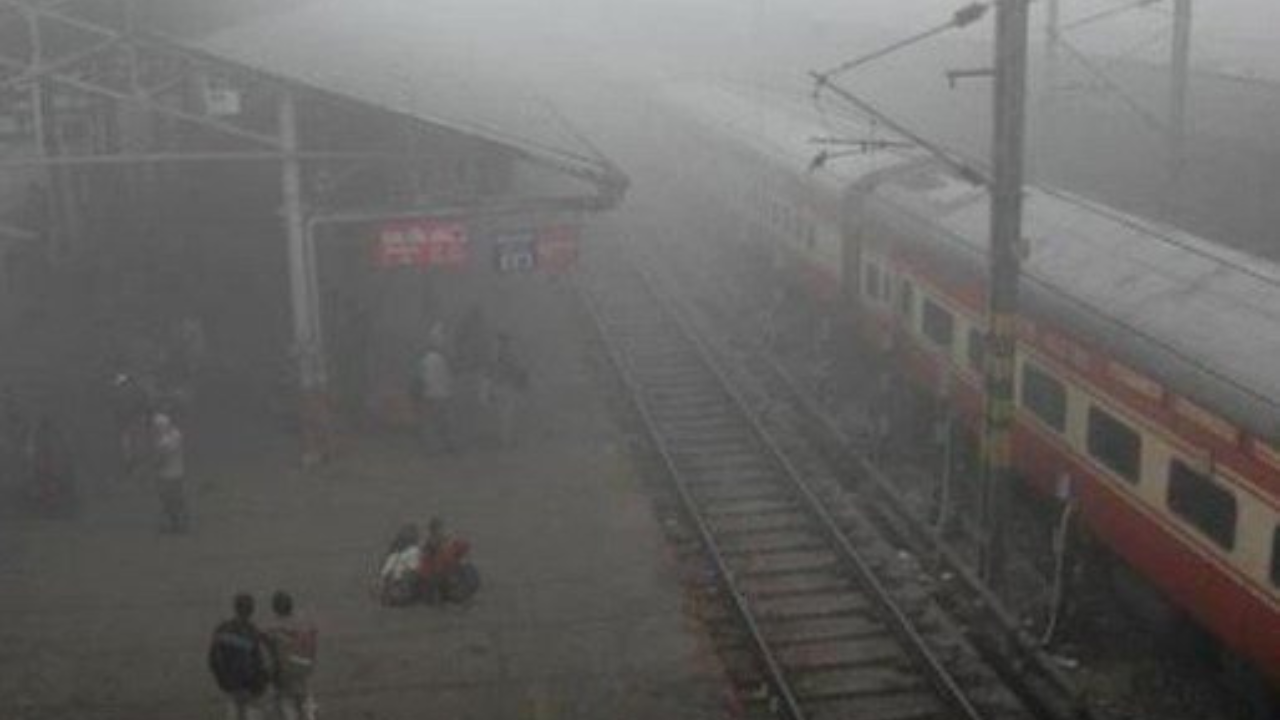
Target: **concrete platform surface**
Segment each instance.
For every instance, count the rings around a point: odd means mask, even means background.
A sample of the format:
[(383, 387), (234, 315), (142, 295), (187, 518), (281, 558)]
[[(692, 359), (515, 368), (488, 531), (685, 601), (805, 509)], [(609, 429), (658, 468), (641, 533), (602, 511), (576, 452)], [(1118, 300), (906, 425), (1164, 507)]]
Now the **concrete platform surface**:
[[(70, 520), (37, 519), (7, 509), (0, 525), (0, 718), (7, 720), (178, 720), (222, 717), (221, 702), (204, 663), (210, 630), (229, 613), (232, 593), (251, 591), (259, 600), (258, 620), (267, 622), (269, 595), (286, 588), (321, 629), (321, 650), (314, 684), (322, 718), (397, 719), (722, 718), (723, 682), (698, 626), (686, 619), (682, 589), (647, 500), (598, 395), (564, 288), (524, 279), (493, 316), (512, 327), (533, 368), (534, 387), (521, 419), (522, 442), (510, 451), (470, 449), (454, 457), (426, 458), (407, 437), (372, 434), (349, 440), (337, 465), (306, 475), (292, 466), (293, 439), (213, 398), (196, 407), (188, 427), (194, 532), (182, 538), (156, 532), (156, 500), (148, 488), (86, 477), (82, 515)], [(372, 601), (368, 588), (381, 551), (399, 524), (440, 515), (470, 542), (484, 582), (478, 597), (465, 606), (386, 609)]]

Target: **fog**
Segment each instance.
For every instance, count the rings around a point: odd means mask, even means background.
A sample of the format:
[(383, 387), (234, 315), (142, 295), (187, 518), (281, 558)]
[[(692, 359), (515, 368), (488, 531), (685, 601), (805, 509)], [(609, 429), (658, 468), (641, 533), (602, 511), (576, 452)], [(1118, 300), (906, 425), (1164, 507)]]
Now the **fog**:
[[(700, 412), (726, 396), (663, 374), (663, 364), (720, 356), (760, 427), (824, 411), (821, 443), (805, 427), (788, 430), (826, 478), (849, 474), (821, 457), (840, 442), (894, 481), (975, 483), (982, 370), (981, 265), (911, 253), (870, 261), (872, 229), (898, 233), (893, 221), (853, 219), (848, 180), (896, 167), (901, 191), (953, 206), (956, 237), (988, 222), (968, 204), (982, 192), (938, 170), (909, 176), (900, 164), (928, 153), (815, 87), (810, 75), (948, 22), (965, 0), (0, 0), (0, 614), (0, 720), (196, 720), (242, 710), (242, 718), (328, 718), (734, 718), (753, 701), (714, 646), (722, 569), (704, 559), (663, 473), (679, 462), (733, 462), (741, 449), (713, 433), (659, 456), (649, 401)], [(1076, 455), (1033, 479), (1068, 494), (1079, 477), (1124, 474), (1101, 453), (1167, 465), (1187, 448), (1186, 475), (1213, 479), (1220, 466), (1274, 495), (1280, 384), (1274, 372), (1280, 241), (1280, 0), (1196, 0), (1184, 157), (1170, 172), (1171, 0), (1130, 8), (1133, 0), (1061, 0), (1067, 43), (1051, 88), (1042, 0), (1034, 0), (1031, 19), (1026, 173), (1039, 205), (1058, 200), (1025, 243), (1031, 260), (1052, 231), (1079, 242), (1044, 263), (1050, 281), (1096, 283), (1097, 306), (1123, 317), (1079, 322), (1081, 337), (1036, 350), (1065, 381), (1093, 370), (1111, 394), (1086, 406), (1089, 388), (1061, 391), (1062, 427), (1033, 427)], [(839, 76), (838, 83), (949, 156), (985, 169), (991, 156), (993, 89), (987, 76), (948, 82), (948, 73), (990, 68), (991, 13), (976, 25), (940, 33)], [(1199, 525), (1176, 533), (1214, 542), (1209, 570), (1246, 558), (1255, 596), (1272, 598), (1280, 571), (1274, 509), (1236, 493), (1230, 542)], [(1093, 445), (1094, 410), (1115, 406), (1182, 439)], [(1038, 540), (1069, 526), (1075, 498), (1034, 496), (1013, 523)], [(1169, 720), (1219, 712), (1216, 675), (1196, 666)], [(1128, 621), (1108, 615), (1053, 661), (1088, 681), (1091, 636)], [(266, 658), (241, 688), (212, 648), (247, 644)], [(951, 489), (928, 485), (905, 503), (943, 533)], [(1147, 363), (1144, 333), (1115, 333), (1149, 314), (1173, 350)], [(872, 563), (921, 582), (913, 546), (902, 545)], [(1115, 268), (1072, 266), (1108, 228)], [(1038, 588), (1012, 615), (1027, 628), (1047, 623)], [(710, 340), (671, 351), (674, 316)], [(641, 398), (632, 360), (671, 384)], [(1130, 479), (1134, 503), (1159, 496), (1168, 480)], [(1149, 696), (1185, 677), (1142, 666)], [(1125, 642), (1159, 662), (1158, 631)], [(1068, 561), (1046, 555), (1022, 564), (1068, 576)], [(942, 350), (936, 376), (913, 369), (922, 354)], [(875, 294), (879, 318), (844, 311)], [(1029, 290), (1029, 313), (1062, 307)], [(1222, 577), (1195, 577), (1178, 587), (1226, 587)], [(777, 500), (755, 488), (741, 513)], [(1279, 673), (1245, 648), (1249, 672)], [(914, 260), (941, 277), (911, 284)], [(818, 162), (823, 141), (847, 142)], [(964, 409), (951, 388), (974, 386)], [(918, 594), (955, 584), (945, 573)], [(1261, 617), (1276, 638), (1274, 602)], [(241, 592), (256, 601), (249, 627)]]

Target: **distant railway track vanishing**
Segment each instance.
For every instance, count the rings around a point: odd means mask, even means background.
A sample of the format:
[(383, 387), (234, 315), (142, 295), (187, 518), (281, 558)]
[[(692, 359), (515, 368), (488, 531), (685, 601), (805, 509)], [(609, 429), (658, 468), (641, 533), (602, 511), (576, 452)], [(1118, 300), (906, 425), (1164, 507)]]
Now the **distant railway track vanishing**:
[(973, 661), (957, 631), (923, 599), (905, 599), (883, 581), (884, 554), (870, 556), (861, 546), (875, 541), (848, 529), (849, 502), (825, 494), (835, 483), (814, 483), (792, 461), (704, 343), (646, 276), (617, 252), (605, 250), (587, 270), (580, 285), (585, 304), (710, 563), (733, 615), (733, 629), (718, 633), (719, 644), (750, 649), (751, 667), (729, 667), (734, 680), (746, 689), (762, 682), (768, 689), (766, 711), (792, 718), (855, 718), (873, 720), (950, 718), (998, 720), (1033, 717), (989, 669)]

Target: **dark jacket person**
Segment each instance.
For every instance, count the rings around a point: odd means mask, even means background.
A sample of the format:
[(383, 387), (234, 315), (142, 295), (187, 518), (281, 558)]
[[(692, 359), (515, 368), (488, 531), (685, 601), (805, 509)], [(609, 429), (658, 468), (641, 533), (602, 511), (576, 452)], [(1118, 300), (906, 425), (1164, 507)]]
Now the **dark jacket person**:
[(263, 716), (264, 700), (270, 678), (270, 650), (265, 637), (251, 621), (254, 610), (254, 599), (246, 594), (237, 594), (234, 600), (235, 617), (219, 624), (213, 634), (208, 657), (209, 667), (219, 687), (227, 696), (231, 712), (229, 716), (239, 720), (260, 720)]

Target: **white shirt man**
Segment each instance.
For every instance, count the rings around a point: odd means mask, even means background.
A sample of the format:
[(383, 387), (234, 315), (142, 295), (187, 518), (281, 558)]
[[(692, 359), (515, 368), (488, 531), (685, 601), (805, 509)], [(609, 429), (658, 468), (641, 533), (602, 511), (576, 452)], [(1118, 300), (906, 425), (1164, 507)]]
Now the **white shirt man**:
[(447, 360), (438, 348), (432, 347), (425, 352), (420, 364), (423, 397), (427, 400), (436, 400), (447, 399), (452, 396), (453, 386), (452, 373)]
[(157, 486), (161, 502), (165, 532), (181, 533), (186, 531), (189, 520), (184, 487), (185, 464), (183, 435), (177, 425), (165, 414), (156, 414), (153, 418), (153, 424)]
[(437, 345), (432, 345), (425, 353), (419, 366), (420, 388), (422, 394), (419, 420), (422, 439), (431, 452), (442, 450), (451, 453), (455, 452), (457, 445), (453, 414), (453, 376), (447, 360)]

